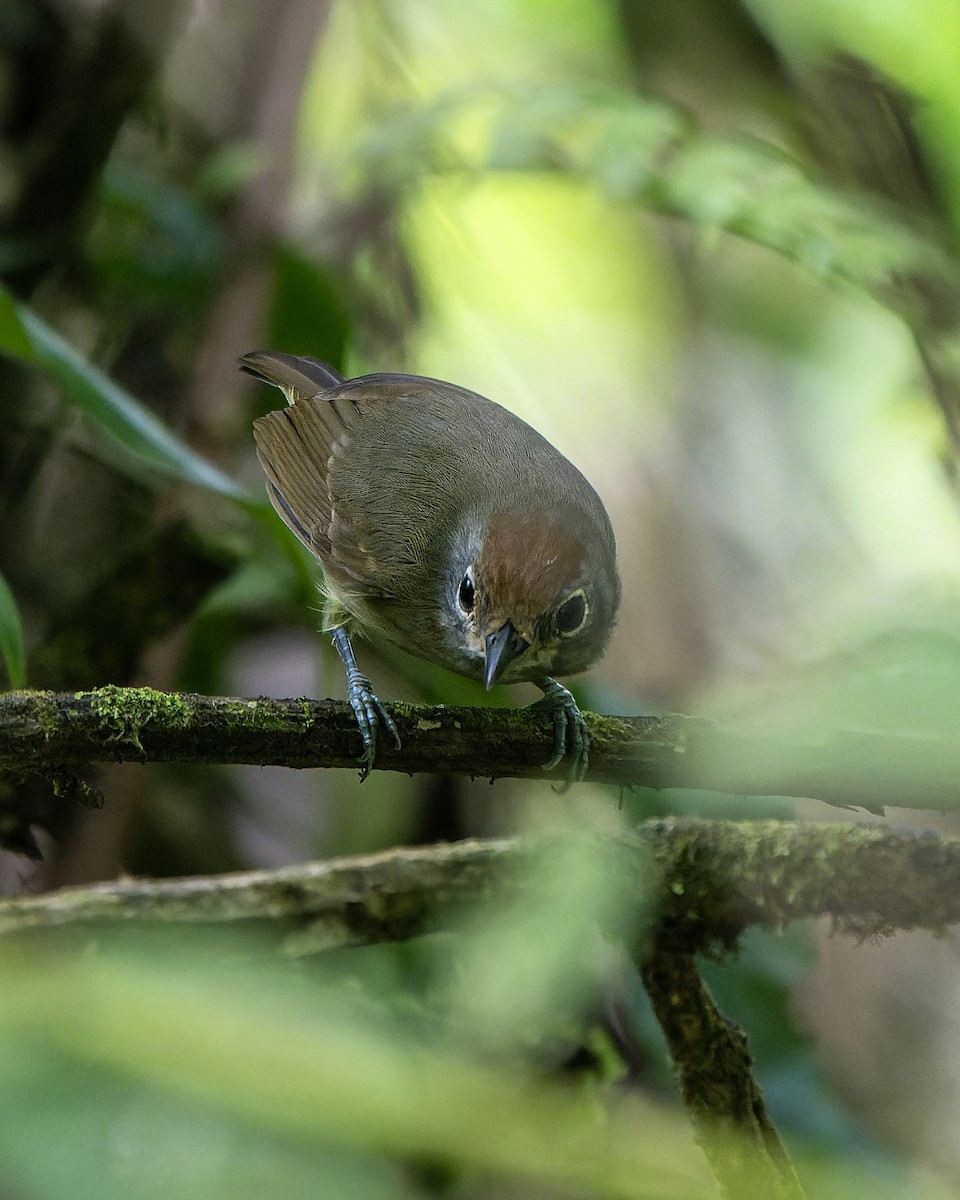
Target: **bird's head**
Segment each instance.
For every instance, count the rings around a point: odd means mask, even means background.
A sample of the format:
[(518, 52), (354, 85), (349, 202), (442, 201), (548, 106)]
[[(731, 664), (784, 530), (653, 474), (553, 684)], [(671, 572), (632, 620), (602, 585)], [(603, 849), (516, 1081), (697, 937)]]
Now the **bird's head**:
[(614, 624), (620, 593), (612, 534), (607, 527), (600, 533), (573, 528), (565, 514), (532, 512), (520, 514), (502, 513), (495, 515), (477, 537), (465, 539), (466, 550), (456, 558), (447, 583), (452, 629), (459, 654), (469, 661), (469, 673), (482, 677), (488, 689), (498, 682), (538, 681), (546, 676), (575, 674), (586, 669), (602, 654)]

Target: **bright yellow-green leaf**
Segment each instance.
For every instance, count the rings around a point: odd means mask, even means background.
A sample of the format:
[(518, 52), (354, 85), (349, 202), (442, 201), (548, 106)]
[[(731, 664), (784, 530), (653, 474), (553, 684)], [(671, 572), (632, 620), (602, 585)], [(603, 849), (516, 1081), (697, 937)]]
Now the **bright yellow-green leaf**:
[(748, 0), (748, 6), (784, 56), (805, 63), (841, 54), (870, 64), (914, 99), (912, 119), (927, 155), (933, 160), (932, 171), (952, 211), (955, 222), (960, 226), (960, 73), (956, 70), (960, 49), (960, 8), (954, 0)]

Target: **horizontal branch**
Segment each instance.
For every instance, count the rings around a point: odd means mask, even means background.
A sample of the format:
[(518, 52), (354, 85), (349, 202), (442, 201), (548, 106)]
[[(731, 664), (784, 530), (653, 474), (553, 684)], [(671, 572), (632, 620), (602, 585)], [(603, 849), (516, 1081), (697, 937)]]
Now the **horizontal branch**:
[[(327, 700), (233, 699), (110, 686), (82, 693), (13, 692), (0, 695), (0, 770), (15, 774), (62, 774), (105, 761), (221, 763), (357, 769), (360, 739), (351, 709), (345, 703)], [(610, 717), (587, 713), (591, 739), (589, 780), (622, 785), (698, 788), (733, 794), (808, 797), (878, 810), (886, 806), (949, 809), (956, 804), (956, 781), (960, 776), (960, 744), (841, 728), (819, 737), (787, 739), (756, 728), (686, 716)], [(399, 750), (383, 737), (376, 764), (380, 770), (461, 774), (474, 777), (565, 778), (564, 764), (546, 776), (541, 767), (553, 749), (551, 716), (531, 709), (389, 705), (403, 741)]]
[[(296, 768), (359, 768), (360, 737), (355, 717), (348, 703), (330, 700), (215, 697), (110, 686), (78, 693), (22, 691), (0, 695), (0, 770), (39, 772), (77, 768), (89, 763), (113, 761), (278, 765)], [(482, 777), (545, 777), (540, 765), (553, 754), (553, 717), (527, 710), (387, 704), (403, 740), (398, 749), (386, 735), (380, 739), (375, 767), (387, 771), (453, 773)], [(629, 721), (591, 716), (590, 721), (594, 748), (593, 777), (609, 781), (650, 779), (653, 763), (645, 763), (643, 729), (658, 722), (641, 718)], [(561, 780), (566, 774), (562, 765), (552, 774)]]
[[(650, 821), (623, 835), (585, 835), (584, 852), (604, 856), (604, 878), (624, 878), (637, 902), (652, 902), (661, 922), (661, 948), (676, 945), (688, 953), (712, 944), (730, 945), (748, 924), (778, 929), (791, 920), (830, 915), (843, 930), (874, 937), (899, 929), (923, 928), (937, 931), (960, 920), (960, 839), (906, 833), (877, 826), (778, 822), (716, 822), (669, 819)], [(125, 880), (0, 902), (0, 935), (59, 926), (155, 923), (201, 925), (251, 924), (295, 933), (291, 948), (305, 951), (405, 939), (462, 922), (463, 903), (495, 896), (499, 903), (521, 893), (550, 855), (569, 854), (570, 834), (415, 847), (272, 870), (159, 881)], [(659, 881), (650, 896), (650, 879)]]

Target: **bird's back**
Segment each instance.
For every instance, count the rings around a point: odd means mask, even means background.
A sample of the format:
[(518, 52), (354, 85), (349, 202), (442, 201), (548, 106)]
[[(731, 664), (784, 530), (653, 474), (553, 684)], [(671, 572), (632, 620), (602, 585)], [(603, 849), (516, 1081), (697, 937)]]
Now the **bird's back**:
[[(508, 410), (469, 390), (426, 377), (379, 373), (339, 383), (305, 396), (298, 386), (287, 392), (293, 403), (254, 422), (257, 446), (277, 512), (323, 563), (329, 594), (351, 613), (404, 645), (410, 622), (429, 622), (444, 606), (443, 594), (455, 540), (467, 529), (482, 529), (496, 513), (541, 510), (559, 525), (580, 530), (589, 554), (614, 545), (606, 512), (589, 483), (548, 441)], [(408, 629), (397, 628), (391, 614), (395, 602), (403, 607)], [(287, 390), (282, 379), (267, 378)]]

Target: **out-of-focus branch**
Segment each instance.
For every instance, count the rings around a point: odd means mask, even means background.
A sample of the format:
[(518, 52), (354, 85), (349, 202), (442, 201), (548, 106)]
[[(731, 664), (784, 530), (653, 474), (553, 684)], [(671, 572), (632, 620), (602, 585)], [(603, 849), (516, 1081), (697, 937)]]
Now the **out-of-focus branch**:
[(684, 1102), (696, 1129), (701, 1144), (727, 1200), (742, 1200), (744, 1196), (762, 1195), (773, 1200), (803, 1200), (804, 1193), (777, 1130), (769, 1118), (759, 1086), (754, 1078), (746, 1034), (719, 1011), (690, 953), (657, 945), (641, 964), (643, 982), (669, 1047)]
[[(778, 927), (790, 919), (828, 914), (843, 926), (865, 935), (918, 926), (936, 930), (960, 919), (960, 839), (916, 836), (871, 826), (752, 822), (652, 821), (621, 835), (590, 835), (590, 850), (614, 876), (636, 880), (636, 902), (655, 913), (656, 933), (641, 950), (643, 979), (671, 1050), (685, 1104), (725, 1197), (767, 1196), (802, 1200), (803, 1192), (753, 1076), (745, 1036), (717, 1010), (694, 963), (694, 953), (718, 944), (729, 947), (747, 924)], [(255, 927), (275, 931), (293, 953), (313, 953), (336, 947), (404, 939), (461, 925), (465, 903), (518, 895), (555, 852), (569, 855), (569, 834), (397, 849), (374, 855), (260, 872), (160, 881), (127, 880), (0, 902), (0, 936), (67, 926), (100, 934), (121, 924)]]
[[(330, 0), (247, 0), (231, 24), (242, 33), (228, 55), (238, 64), (230, 79), (235, 91), (231, 104), (216, 96), (223, 120), (215, 132), (221, 144), (242, 144), (260, 160), (261, 168), (239, 188), (225, 217), (232, 260), (219, 294), (206, 313), (201, 342), (196, 353), (187, 399), (194, 427), (201, 430), (205, 444), (218, 454), (223, 433), (236, 423), (237, 356), (262, 338), (275, 270), (272, 260), (276, 245), (286, 226), (304, 87), (329, 15)], [(222, 54), (223, 24), (214, 13), (207, 22), (216, 52)], [(209, 53), (211, 47), (201, 38), (195, 54)]]
[[(960, 920), (960, 839), (904, 833), (877, 826), (665, 819), (648, 821), (628, 833), (591, 837), (590, 851), (609, 858), (610, 871), (637, 878), (637, 897), (654, 904), (659, 923), (657, 951), (690, 953), (715, 945), (730, 946), (747, 925), (778, 929), (791, 920), (829, 915), (841, 929), (869, 937), (917, 927), (936, 931)], [(0, 934), (61, 926), (105, 926), (133, 923), (200, 925), (251, 924), (295, 936), (294, 948), (305, 950), (406, 939), (462, 921), (463, 902), (518, 893), (533, 870), (554, 852), (569, 853), (569, 834), (399, 848), (376, 854), (263, 871), (156, 881), (130, 879), (0, 902)]]

